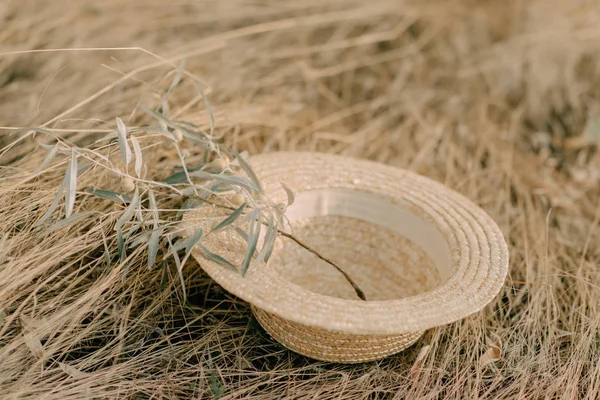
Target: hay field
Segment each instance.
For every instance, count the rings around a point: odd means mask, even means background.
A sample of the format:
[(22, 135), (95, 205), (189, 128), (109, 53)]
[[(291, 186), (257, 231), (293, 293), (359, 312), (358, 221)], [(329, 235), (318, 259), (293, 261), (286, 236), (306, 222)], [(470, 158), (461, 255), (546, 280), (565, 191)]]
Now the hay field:
[[(600, 139), (600, 4), (596, 1), (524, 0), (330, 1), (137, 0), (75, 1), (5, 0), (0, 3), (0, 371), (0, 399), (214, 399), (514, 399), (527, 398), (596, 399), (600, 397), (600, 239), (600, 159), (595, 142)], [(486, 210), (500, 225), (510, 246), (511, 266), (504, 290), (483, 312), (454, 324), (429, 331), (413, 348), (383, 361), (350, 366), (321, 363), (290, 353), (274, 342), (256, 324), (247, 305), (223, 291), (192, 264), (185, 270), (190, 300), (182, 305), (177, 276), (137, 267), (123, 280), (121, 270), (102, 270), (102, 226), (85, 222), (41, 240), (31, 227), (48, 208), (60, 184), (60, 166), (35, 179), (29, 177), (45, 156), (34, 139), (20, 140), (9, 132), (20, 126), (43, 126), (80, 145), (114, 128), (115, 116), (135, 125), (142, 118), (135, 106), (159, 101), (183, 59), (188, 74), (180, 89), (170, 96), (171, 114), (206, 128), (210, 116), (193, 84), (202, 86), (211, 103), (217, 129), (237, 149), (253, 153), (295, 149), (337, 153), (375, 160), (422, 173), (466, 195)], [(170, 167), (168, 154), (152, 164), (156, 171)]]

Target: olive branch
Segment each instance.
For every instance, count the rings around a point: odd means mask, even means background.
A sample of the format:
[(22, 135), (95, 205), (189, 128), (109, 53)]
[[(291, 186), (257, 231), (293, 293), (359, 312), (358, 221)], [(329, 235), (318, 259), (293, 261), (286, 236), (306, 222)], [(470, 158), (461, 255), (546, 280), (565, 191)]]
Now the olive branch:
[[(248, 153), (239, 153), (223, 145), (214, 135), (214, 120), (208, 102), (204, 97), (210, 116), (210, 129), (207, 133), (189, 122), (170, 120), (165, 113), (168, 109), (165, 98), (156, 110), (140, 107), (152, 123), (130, 128), (120, 118), (116, 118), (116, 130), (86, 147), (79, 147), (68, 143), (50, 130), (41, 128), (23, 128), (22, 133), (48, 136), (52, 143), (40, 145), (49, 152), (33, 176), (43, 174), (57, 156), (65, 156), (66, 168), (63, 179), (51, 205), (35, 225), (40, 228), (42, 237), (96, 213), (92, 210), (76, 212), (77, 201), (84, 193), (116, 204), (118, 217), (109, 238), (116, 238), (118, 262), (122, 265), (124, 277), (137, 250), (147, 250), (147, 268), (153, 268), (162, 261), (166, 269), (166, 259), (173, 258), (177, 268), (185, 301), (186, 291), (183, 269), (195, 247), (207, 258), (245, 276), (253, 260), (268, 263), (278, 236), (289, 239), (338, 270), (354, 289), (360, 299), (365, 300), (364, 293), (341, 267), (283, 229), (286, 208), (294, 203), (294, 194), (286, 185), (281, 183), (287, 195), (287, 203), (274, 203), (264, 192), (260, 181), (248, 161)], [(222, 255), (211, 251), (202, 243), (210, 234), (233, 228), (245, 241), (246, 253), (241, 264), (236, 265)], [(158, 146), (176, 154), (179, 162), (175, 172), (160, 181), (148, 178), (145, 156)], [(185, 236), (180, 223), (183, 214), (207, 205), (228, 211), (221, 219), (215, 220), (211, 229), (196, 229), (193, 234)], [(120, 182), (119, 189), (89, 187), (77, 193), (78, 178), (91, 170), (96, 173), (104, 171)], [(107, 269), (113, 262), (106, 236), (102, 237)], [(241, 217), (250, 224), (247, 232), (240, 229), (235, 223)], [(189, 164), (191, 152), (199, 155), (196, 165)], [(60, 205), (64, 192), (64, 217), (56, 219), (61, 213)], [(118, 148), (120, 159), (115, 161), (113, 156)], [(261, 247), (258, 240), (262, 233), (263, 239)]]

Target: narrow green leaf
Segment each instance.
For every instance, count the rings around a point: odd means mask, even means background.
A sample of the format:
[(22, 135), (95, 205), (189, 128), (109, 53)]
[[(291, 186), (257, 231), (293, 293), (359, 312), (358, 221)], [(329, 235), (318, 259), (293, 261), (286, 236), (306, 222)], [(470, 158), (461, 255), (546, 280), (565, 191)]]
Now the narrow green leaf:
[(257, 176), (251, 167), (244, 158), (238, 154), (236, 158), (242, 168), (246, 173), (255, 185), (257, 188), (258, 193), (263, 191), (263, 189), (261, 183)]
[[(185, 61), (183, 60), (180, 64), (176, 74), (173, 79), (173, 80), (170, 86), (163, 96), (163, 98), (161, 102), (161, 108), (163, 103), (166, 103), (167, 100), (172, 91), (181, 83), (184, 72), (185, 66)], [(164, 108), (163, 111), (164, 113)]]
[(139, 246), (148, 242), (151, 235), (152, 231), (146, 231), (141, 233), (137, 236), (137, 237), (129, 242), (128, 248), (131, 249), (135, 248)]
[(281, 182), (280, 183), (280, 184), (285, 191), (287, 196), (287, 205), (290, 206), (294, 203), (295, 199), (295, 196), (293, 192), (285, 183)]
[(172, 250), (172, 243), (169, 241), (170, 252), (172, 252), (177, 268), (179, 277), (181, 282), (183, 293), (183, 301), (185, 302), (187, 298), (187, 296), (184, 277), (183, 274), (183, 266), (177, 252)]
[(122, 157), (126, 164), (129, 164), (131, 160), (131, 150), (128, 143), (127, 138), (127, 128), (121, 119), (117, 117), (116, 120), (117, 126), (117, 130), (119, 145)]
[(133, 197), (129, 205), (125, 210), (117, 222), (116, 222), (114, 230), (116, 231), (120, 231), (122, 226), (126, 223), (129, 222), (139, 205), (139, 192), (137, 186), (136, 188)]
[(187, 255), (191, 252), (194, 247), (198, 242), (202, 236), (203, 232), (202, 228), (198, 228), (191, 237), (189, 237), (185, 247), (186, 251), (186, 255)]
[(98, 189), (90, 188), (86, 188), (85, 191), (86, 192), (100, 198), (112, 201), (118, 203), (127, 203), (131, 202), (131, 197), (127, 195), (107, 190)]
[(111, 262), (111, 256), (110, 252), (104, 232), (102, 232), (102, 238), (104, 249), (106, 260), (106, 269), (108, 270), (110, 266)]
[(207, 142), (206, 138), (198, 133), (184, 127), (178, 125), (174, 123), (170, 120), (164, 116), (156, 112), (145, 107), (140, 105), (139, 108), (145, 113), (155, 118), (160, 122), (162, 122), (170, 128), (174, 130), (178, 130), (182, 132), (184, 138), (185, 138), (193, 143), (197, 144), (204, 148), (207, 148), (211, 142)]
[[(223, 182), (227, 183), (246, 188), (248, 190), (256, 192), (260, 192), (261, 191), (254, 183), (247, 179), (242, 177), (226, 175), (222, 174), (209, 174), (209, 178), (211, 178)], [(202, 172), (206, 174), (204, 171), (198, 171), (189, 175), (199, 176), (204, 175), (198, 173)]]
[(126, 258), (124, 240), (122, 232), (120, 228), (116, 231), (117, 237), (117, 246), (120, 263), (124, 262)]
[(162, 233), (162, 229), (158, 229), (153, 231), (148, 242), (148, 268), (151, 269), (155, 263), (156, 258), (158, 253), (159, 245), (159, 240)]
[(168, 263), (165, 259), (165, 261), (163, 261), (163, 272), (162, 276), (159, 290), (162, 292), (165, 289), (167, 280), (168, 271), (167, 266), (168, 268)]
[(182, 120), (175, 120), (176, 123), (184, 125), (194, 129), (199, 129), (199, 126), (190, 122)]
[(220, 264), (228, 267), (232, 269), (237, 272), (238, 270), (233, 264), (221, 256), (210, 251), (205, 247), (200, 244), (197, 244), (197, 246), (201, 251), (204, 257), (208, 259), (216, 262)]
[(42, 225), (54, 212), (57, 208), (59, 204), (60, 200), (62, 196), (62, 193), (66, 186), (66, 174), (65, 177), (62, 182), (60, 187), (53, 201), (48, 209), (45, 213), (35, 225), (37, 227)]
[[(71, 151), (67, 149), (64, 148), (62, 149), (59, 147), (56, 154), (69, 155), (71, 154)], [(39, 146), (50, 152), (54, 146), (41, 143), (40, 142)]]
[(263, 241), (263, 245), (257, 259), (264, 261), (266, 263), (270, 257), (273, 249), (276, 237), (276, 232), (277, 232), (275, 224), (275, 220), (272, 214), (270, 214), (268, 220), (267, 232), (266, 233)]
[(189, 238), (182, 238), (170, 246), (170, 251), (174, 252), (178, 252), (183, 249), (186, 248), (188, 241)]
[(198, 185), (194, 185), (192, 186), (188, 186), (182, 190), (181, 189), (181, 194), (184, 196), (196, 196), (199, 190), (203, 189), (205, 187)]
[(153, 221), (155, 230), (157, 227), (158, 229), (158, 222), (159, 218), (158, 209), (154, 193), (150, 188), (149, 193), (149, 203), (152, 214)]
[(76, 197), (76, 187), (78, 171), (77, 164), (77, 158), (74, 151), (72, 151), (71, 156), (71, 162), (66, 174), (66, 178), (68, 183), (68, 187), (65, 196), (65, 215), (68, 219), (71, 215), (73, 210)]
[(66, 218), (59, 221), (47, 228), (41, 235), (46, 235), (68, 225), (77, 221), (83, 218), (95, 213), (94, 211), (87, 211), (85, 212), (79, 213)]
[(255, 210), (254, 212), (256, 216), (252, 218), (250, 224), (248, 232), (248, 248), (246, 256), (242, 264), (241, 271), (242, 276), (245, 276), (253, 257), (256, 250), (262, 224), (262, 216), (259, 210)]
[(210, 136), (213, 136), (215, 123), (214, 118), (214, 116), (209, 102), (203, 90), (197, 84), (195, 85), (203, 100), (209, 116), (210, 130)]
[(59, 147), (59, 143), (56, 143), (49, 151), (48, 155), (46, 157), (40, 166), (35, 170), (33, 174), (36, 175), (40, 173), (43, 170), (49, 165), (56, 155)]
[[(186, 172), (182, 171), (174, 174), (168, 177), (164, 180), (165, 183), (170, 184), (176, 184), (183, 183), (187, 182), (187, 178), (185, 173)], [(193, 168), (188, 168), (188, 173), (198, 171), (206, 164), (202, 164), (198, 166)], [(209, 176), (206, 177), (209, 178)]]
[(214, 232), (227, 226), (231, 224), (240, 216), (247, 205), (247, 203), (244, 203), (241, 205), (227, 217), (214, 227), (211, 232)]
[(139, 142), (136, 137), (132, 135), (131, 137), (131, 141), (133, 146), (135, 157), (135, 159), (134, 170), (138, 178), (141, 178), (142, 164), (143, 161), (141, 148)]
[(118, 138), (118, 133), (116, 132), (111, 132), (100, 138), (98, 139), (93, 143), (96, 144), (106, 141), (110, 141)]
[(181, 207), (177, 214), (177, 217), (180, 217), (187, 210), (195, 209), (196, 208), (204, 203), (202, 200), (195, 198), (188, 198)]
[(239, 227), (235, 227), (234, 229), (247, 243), (248, 241), (248, 234), (240, 228)]

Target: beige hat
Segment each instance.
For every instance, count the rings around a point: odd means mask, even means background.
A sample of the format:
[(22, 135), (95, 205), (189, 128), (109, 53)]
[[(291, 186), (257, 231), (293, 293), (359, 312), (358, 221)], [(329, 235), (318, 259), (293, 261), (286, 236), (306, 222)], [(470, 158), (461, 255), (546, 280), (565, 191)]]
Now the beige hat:
[[(279, 237), (269, 263), (252, 263), (246, 276), (205, 258), (198, 249), (193, 254), (203, 269), (223, 288), (251, 304), (258, 321), (272, 337), (291, 350), (316, 359), (348, 363), (375, 360), (397, 352), (413, 344), (425, 330), (456, 321), (479, 311), (497, 295), (507, 274), (508, 252), (501, 230), (485, 212), (463, 196), (434, 181), (411, 172), (369, 161), (318, 153), (281, 153), (258, 155), (251, 159), (252, 166), (262, 183), (266, 194), (276, 202), (285, 202), (286, 194), (279, 182), (285, 183), (296, 195), (295, 202), (286, 212), (293, 234), (342, 267), (364, 292), (368, 301), (358, 299), (353, 289), (338, 271), (289, 239)], [(236, 265), (245, 255), (245, 243), (232, 229), (207, 237), (211, 251), (226, 257)], [(184, 222), (192, 229), (205, 209), (187, 215)]]

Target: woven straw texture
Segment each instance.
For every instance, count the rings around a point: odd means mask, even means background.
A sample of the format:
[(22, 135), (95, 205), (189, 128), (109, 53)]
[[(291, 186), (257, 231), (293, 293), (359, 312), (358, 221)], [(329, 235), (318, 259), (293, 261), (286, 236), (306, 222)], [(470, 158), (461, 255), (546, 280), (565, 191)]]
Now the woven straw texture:
[[(193, 253), (204, 270), (225, 289), (251, 303), (257, 319), (273, 338), (294, 351), (316, 359), (349, 363), (378, 359), (397, 352), (414, 343), (426, 329), (456, 321), (480, 310), (497, 294), (505, 279), (508, 263), (507, 248), (499, 228), (481, 209), (462, 196), (433, 181), (410, 172), (367, 161), (315, 153), (273, 153), (254, 157), (251, 161), (269, 198), (282, 203), (286, 196), (279, 182), (285, 182), (297, 195), (296, 203), (288, 210), (293, 234), (327, 257), (336, 260), (365, 292), (368, 302), (358, 300), (353, 290), (337, 271), (291, 241), (279, 238), (269, 265), (256, 263), (252, 265), (246, 277), (204, 258), (200, 252)], [(240, 237), (230, 231), (224, 231), (203, 244), (238, 265), (244, 255), (245, 245)], [(198, 227), (198, 221), (206, 219), (206, 213), (219, 211), (212, 208), (201, 209), (185, 218), (190, 230)]]

